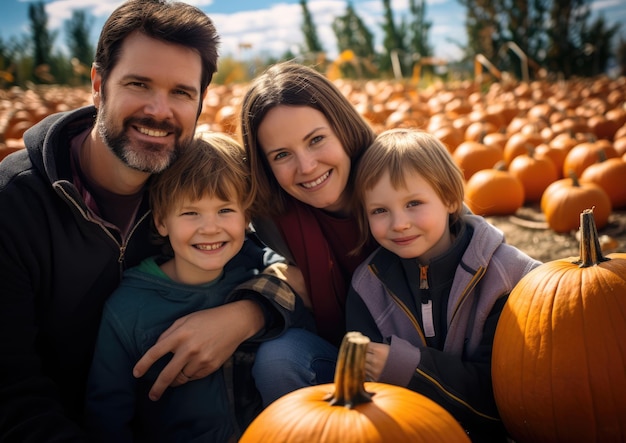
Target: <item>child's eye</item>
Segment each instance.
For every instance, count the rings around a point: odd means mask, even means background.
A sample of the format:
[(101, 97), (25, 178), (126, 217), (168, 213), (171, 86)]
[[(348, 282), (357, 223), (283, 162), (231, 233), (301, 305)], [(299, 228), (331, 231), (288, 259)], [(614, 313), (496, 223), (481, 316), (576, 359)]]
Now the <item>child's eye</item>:
[(418, 206), (422, 203), (419, 201), (414, 200), (407, 203), (407, 207), (413, 207)]
[(385, 213), (387, 211), (383, 208), (376, 208), (372, 210), (369, 213), (373, 215)]
[(180, 214), (182, 216), (192, 216), (197, 215), (197, 212), (193, 211), (185, 211)]
[(220, 215), (221, 214), (230, 213), (236, 212), (236, 210), (232, 208), (223, 208), (219, 210)]

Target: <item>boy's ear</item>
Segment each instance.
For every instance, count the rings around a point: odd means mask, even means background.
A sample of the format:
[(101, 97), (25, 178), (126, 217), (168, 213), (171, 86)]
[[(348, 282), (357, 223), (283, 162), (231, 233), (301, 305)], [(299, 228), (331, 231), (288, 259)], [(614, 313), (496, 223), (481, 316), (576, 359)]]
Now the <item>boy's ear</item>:
[(162, 223), (163, 222), (155, 217), (153, 218), (154, 224), (154, 225), (158, 233), (163, 237), (167, 237), (168, 235), (168, 231), (166, 226)]
[(458, 202), (451, 202), (448, 206), (448, 213), (451, 214), (455, 213), (458, 209), (459, 205)]

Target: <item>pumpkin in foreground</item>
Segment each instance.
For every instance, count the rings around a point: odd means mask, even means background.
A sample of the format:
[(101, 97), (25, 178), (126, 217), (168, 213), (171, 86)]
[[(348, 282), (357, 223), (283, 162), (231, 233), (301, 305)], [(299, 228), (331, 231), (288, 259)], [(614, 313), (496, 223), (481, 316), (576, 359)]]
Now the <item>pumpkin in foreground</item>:
[(435, 402), (422, 395), (402, 387), (381, 383), (365, 382), (364, 362), (368, 338), (357, 332), (348, 332), (344, 338), (340, 349), (334, 383), (303, 388), (285, 395), (268, 406), (251, 424), (240, 439), (240, 443), (280, 442), (285, 443), (325, 443), (426, 442), (430, 443), (443, 442), (449, 443), (470, 441), (463, 429), (449, 413)]
[(527, 274), (513, 289), (498, 322), (493, 346), (492, 375), (495, 399), (504, 424), (516, 442), (626, 442), (626, 253), (602, 254), (592, 210), (586, 210), (581, 214), (580, 239), (580, 258), (561, 259), (545, 263)]

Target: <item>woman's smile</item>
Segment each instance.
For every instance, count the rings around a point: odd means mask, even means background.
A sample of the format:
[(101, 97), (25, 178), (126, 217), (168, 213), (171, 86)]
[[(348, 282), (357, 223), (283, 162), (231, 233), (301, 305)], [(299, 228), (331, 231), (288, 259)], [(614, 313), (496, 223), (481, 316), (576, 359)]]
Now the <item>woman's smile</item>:
[(351, 160), (324, 114), (310, 106), (290, 106), (280, 105), (269, 110), (259, 126), (258, 138), (266, 159), (277, 182), (286, 193), (305, 204), (331, 212), (345, 210), (346, 190), (351, 168)]
[(315, 180), (301, 183), (302, 186), (307, 189), (311, 189), (315, 188), (325, 182), (329, 177), (331, 173), (331, 171), (327, 171), (326, 173), (319, 177)]

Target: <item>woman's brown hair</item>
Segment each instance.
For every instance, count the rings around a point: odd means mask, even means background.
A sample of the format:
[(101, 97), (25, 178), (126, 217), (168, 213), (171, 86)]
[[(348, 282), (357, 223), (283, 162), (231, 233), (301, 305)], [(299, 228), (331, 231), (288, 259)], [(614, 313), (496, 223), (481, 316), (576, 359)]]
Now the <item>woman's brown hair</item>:
[(352, 162), (352, 167), (347, 192), (351, 193), (354, 165), (362, 153), (374, 140), (375, 134), (372, 128), (356, 110), (347, 98), (329, 79), (315, 69), (293, 62), (284, 62), (272, 66), (254, 80), (243, 98), (240, 115), (240, 127), (243, 144), (251, 167), (253, 184), (257, 193), (257, 200), (253, 207), (253, 215), (266, 216), (279, 215), (284, 212), (286, 200), (289, 196), (280, 186), (274, 176), (260, 145), (258, 138), (259, 127), (269, 110), (280, 105), (293, 106), (306, 106), (317, 110), (325, 116)]

